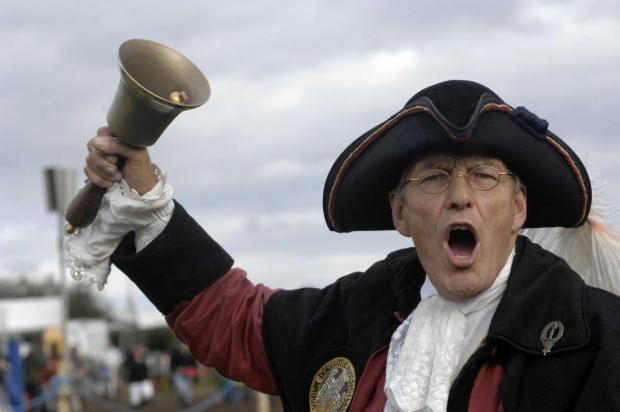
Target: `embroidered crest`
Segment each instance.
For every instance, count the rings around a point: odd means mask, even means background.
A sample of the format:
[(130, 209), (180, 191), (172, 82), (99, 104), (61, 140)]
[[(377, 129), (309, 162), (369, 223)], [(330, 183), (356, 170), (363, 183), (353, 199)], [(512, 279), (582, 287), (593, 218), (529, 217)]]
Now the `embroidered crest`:
[(311, 412), (342, 412), (346, 411), (352, 399), (356, 383), (355, 371), (351, 361), (343, 357), (337, 357), (332, 359), (320, 367), (313, 379), (310, 387), (309, 402)]
[(540, 336), (541, 343), (543, 344), (543, 348), (542, 352), (544, 356), (549, 353), (554, 344), (562, 338), (564, 331), (564, 325), (559, 321), (554, 321), (547, 324), (543, 329)]

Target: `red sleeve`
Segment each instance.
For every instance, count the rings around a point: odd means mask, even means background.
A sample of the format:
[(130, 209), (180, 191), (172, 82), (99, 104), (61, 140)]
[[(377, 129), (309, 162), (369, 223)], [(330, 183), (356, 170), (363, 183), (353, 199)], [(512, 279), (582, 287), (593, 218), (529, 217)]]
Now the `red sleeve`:
[(262, 320), (265, 303), (275, 291), (261, 284), (254, 285), (247, 279), (245, 271), (238, 269), (231, 269), (209, 287), (189, 301), (179, 302), (165, 318), (175, 334), (181, 341), (185, 342), (196, 359), (204, 365), (214, 367), (222, 374), (231, 379), (241, 381), (250, 387), (259, 391), (276, 395), (278, 391), (271, 373), (262, 338)]

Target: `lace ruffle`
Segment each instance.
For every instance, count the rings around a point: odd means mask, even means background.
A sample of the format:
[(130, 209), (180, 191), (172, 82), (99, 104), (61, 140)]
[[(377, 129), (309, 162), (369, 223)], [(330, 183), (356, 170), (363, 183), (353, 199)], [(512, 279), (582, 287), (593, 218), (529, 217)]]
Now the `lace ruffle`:
[(388, 400), (385, 411), (431, 411), (436, 412), (445, 411), (453, 373), (458, 363), (467, 321), (465, 315), (450, 302), (436, 296), (422, 300), (416, 309), (394, 333), (390, 345), (386, 367), (386, 393)]
[(387, 398), (384, 412), (409, 412), (420, 411), (441, 412), (446, 411), (452, 381), (464, 363), (487, 333), (491, 318), (506, 287), (514, 255), (514, 249), (493, 283), (488, 289), (477, 296), (462, 302), (452, 302), (435, 295), (423, 299), (415, 309), (392, 335), (386, 363), (386, 376), (385, 391)]
[(151, 230), (147, 232), (151, 239), (140, 239), (142, 244), (146, 244), (162, 231), (170, 217), (174, 206), (172, 201), (173, 191), (166, 181), (166, 176), (156, 167), (157, 184), (151, 191), (141, 196), (123, 180), (114, 184), (103, 197), (99, 211), (94, 221), (88, 226), (78, 230), (65, 241), (66, 264), (72, 278), (78, 281), (85, 280), (95, 284), (100, 291), (104, 288), (111, 270), (110, 257), (125, 235), (130, 232), (145, 233), (144, 227), (157, 226), (159, 230)]

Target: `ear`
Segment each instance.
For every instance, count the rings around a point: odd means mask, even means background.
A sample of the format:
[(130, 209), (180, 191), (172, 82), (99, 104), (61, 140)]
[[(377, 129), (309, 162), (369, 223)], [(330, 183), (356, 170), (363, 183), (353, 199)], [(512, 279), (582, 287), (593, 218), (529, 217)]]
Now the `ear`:
[(393, 224), (396, 230), (402, 235), (406, 237), (411, 237), (407, 221), (405, 218), (406, 214), (406, 210), (405, 206), (404, 201), (400, 193), (394, 190), (389, 193), (389, 199), (391, 210)]
[(521, 229), (524, 224), (527, 217), (527, 197), (526, 190), (523, 185), (515, 196), (515, 213), (513, 217), (513, 222), (512, 226), (513, 234), (517, 232)]

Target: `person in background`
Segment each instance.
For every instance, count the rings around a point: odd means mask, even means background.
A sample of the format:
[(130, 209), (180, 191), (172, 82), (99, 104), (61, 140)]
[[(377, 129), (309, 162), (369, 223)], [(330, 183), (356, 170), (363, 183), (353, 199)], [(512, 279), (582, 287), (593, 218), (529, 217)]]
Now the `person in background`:
[(170, 354), (170, 370), (171, 378), (175, 392), (183, 405), (187, 406), (192, 403), (193, 393), (193, 384), (198, 375), (197, 363), (186, 346), (179, 343), (179, 344), (174, 347)]
[(10, 398), (8, 393), (6, 389), (7, 381), (7, 376), (11, 370), (11, 366), (9, 362), (6, 358), (6, 355), (0, 351), (0, 412), (10, 412)]
[(123, 360), (122, 351), (111, 342), (108, 342), (108, 345), (103, 354), (101, 359), (105, 389), (105, 396), (111, 398), (116, 398), (118, 395), (118, 384), (120, 377)]
[(127, 375), (128, 387), (128, 400), (131, 407), (139, 407), (144, 405), (151, 401), (154, 396), (154, 386), (149, 376), (148, 369), (145, 361), (145, 357), (148, 349), (144, 344), (137, 344), (132, 353), (128, 358), (125, 365)]
[[(37, 398), (43, 394), (43, 389), (42, 380), (46, 362), (43, 353), (41, 342), (34, 339), (28, 342), (28, 352), (24, 359), (23, 365), (24, 373), (24, 384), (27, 396), (29, 400)], [(33, 412), (41, 412), (45, 411), (45, 403), (40, 403), (37, 407), (33, 408)]]
[(45, 408), (52, 411), (57, 409), (57, 400), (53, 395), (60, 386), (58, 380), (57, 380), (62, 359), (57, 344), (53, 343), (50, 347), (50, 352), (45, 360), (45, 364), (40, 377), (44, 393), (47, 395), (45, 399)]

